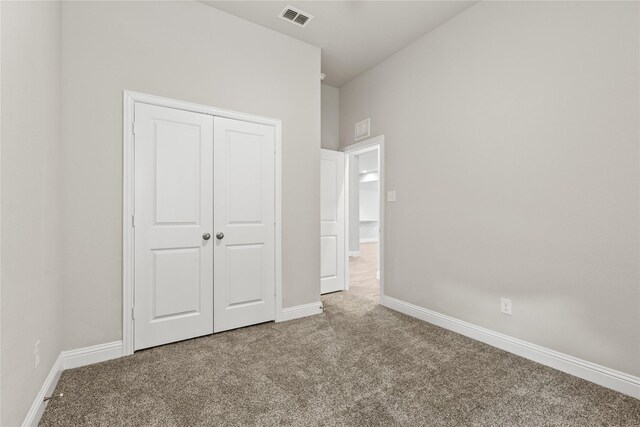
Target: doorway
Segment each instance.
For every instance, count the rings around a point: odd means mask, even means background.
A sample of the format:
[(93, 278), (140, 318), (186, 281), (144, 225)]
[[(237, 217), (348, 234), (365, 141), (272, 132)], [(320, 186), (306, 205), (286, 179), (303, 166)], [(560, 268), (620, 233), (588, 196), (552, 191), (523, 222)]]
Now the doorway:
[(123, 331), (125, 354), (131, 354), (136, 350), (240, 327), (279, 319), (281, 310), (280, 201), (280, 121), (125, 91), (123, 269)]
[(383, 198), (384, 184), (384, 136), (379, 136), (344, 148), (346, 168), (345, 178), (347, 191), (346, 204), (347, 208), (346, 223), (347, 235), (345, 245), (347, 263), (347, 290), (354, 295), (378, 303), (383, 292), (383, 266), (384, 208)]

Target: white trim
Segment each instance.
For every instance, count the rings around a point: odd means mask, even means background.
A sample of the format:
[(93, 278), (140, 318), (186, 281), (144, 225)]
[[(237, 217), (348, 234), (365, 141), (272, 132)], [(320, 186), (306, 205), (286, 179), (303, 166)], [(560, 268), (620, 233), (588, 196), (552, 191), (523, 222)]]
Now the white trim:
[(22, 424), (23, 427), (34, 427), (38, 425), (47, 405), (43, 398), (52, 395), (63, 371), (65, 370), (93, 364), (117, 358), (123, 356), (123, 341), (116, 341), (108, 343), (66, 351), (62, 351), (57, 358), (44, 382)]
[(171, 108), (198, 113), (205, 114), (232, 119), (254, 123), (274, 126), (281, 123), (281, 120), (239, 112), (220, 108), (162, 97), (128, 90), (124, 90), (123, 93), (125, 102), (129, 101), (130, 108), (134, 102), (146, 103), (147, 104)]
[(347, 146), (340, 149), (346, 154), (354, 154), (355, 152), (359, 152), (356, 154), (362, 154), (376, 149), (378, 145), (384, 145), (384, 135), (379, 135)]
[(322, 302), (318, 301), (313, 303), (284, 308), (281, 311), (281, 315), (279, 320), (276, 320), (279, 322), (291, 320), (314, 315), (323, 313), (323, 307)]
[(379, 239), (374, 237), (375, 238), (362, 238), (360, 239), (360, 243), (373, 243), (378, 242)]
[(275, 311), (274, 316), (276, 321), (282, 321), (282, 270), (281, 183), (282, 151), (281, 147), (282, 125), (280, 120), (238, 112), (136, 92), (125, 90), (123, 94), (123, 268), (123, 286), (123, 355), (133, 354), (134, 348), (134, 325), (131, 316), (134, 298), (133, 256), (134, 252), (133, 231), (131, 221), (134, 203), (133, 180), (134, 175), (133, 166), (133, 139), (132, 128), (134, 120), (134, 106), (136, 102), (188, 111), (272, 126), (275, 130), (275, 224)]
[(275, 306), (275, 321), (279, 322), (282, 315), (282, 303), (283, 299), (282, 292), (283, 277), (282, 272), (282, 200), (282, 147), (282, 131), (281, 120), (274, 121), (275, 133), (275, 147), (276, 151), (275, 160), (275, 242)]
[(55, 389), (63, 369), (63, 363), (62, 352), (56, 360), (53, 365), (40, 390), (36, 396), (34, 401), (27, 414), (22, 424), (23, 427), (36, 427), (39, 423), (42, 416), (46, 408), (47, 404), (44, 400), (45, 397), (51, 395)]
[(107, 343), (71, 350), (61, 352), (62, 357), (63, 369), (71, 369), (83, 366), (85, 366), (118, 358), (123, 356), (123, 341), (116, 341)]
[[(384, 134), (346, 146), (341, 149), (345, 154), (348, 160), (351, 154), (359, 154), (378, 149), (379, 151), (378, 157), (379, 161), (378, 169), (379, 173), (379, 193), (380, 201), (379, 224), (380, 231), (379, 234), (379, 244), (378, 249), (379, 257), (378, 261), (379, 269), (380, 303), (382, 303), (382, 297), (384, 294), (385, 248), (385, 205), (386, 201), (385, 196), (386, 192), (385, 179), (385, 139)], [(349, 219), (346, 215), (345, 227), (346, 225), (346, 248), (345, 252), (346, 262), (346, 266), (348, 267), (349, 258)], [(350, 179), (349, 171), (347, 168), (346, 173), (347, 178), (346, 181), (348, 187)], [(347, 284), (346, 288), (348, 289), (348, 272), (350, 268), (345, 268)], [(349, 205), (348, 199), (345, 205)], [(348, 164), (348, 161), (344, 163)]]
[(123, 214), (123, 250), (122, 254), (123, 258), (122, 278), (123, 288), (122, 294), (123, 316), (123, 335), (122, 333), (124, 354), (133, 354), (134, 344), (134, 328), (132, 316), (132, 310), (134, 299), (134, 264), (132, 260), (135, 252), (134, 241), (134, 232), (132, 228), (132, 220), (134, 204), (133, 180), (134, 174), (134, 151), (132, 127), (134, 122), (134, 98), (125, 90), (123, 96)]
[(344, 290), (347, 291), (350, 289), (350, 257), (360, 256), (360, 251), (350, 251), (350, 245), (349, 225), (350, 219), (350, 160), (349, 155), (344, 154), (344, 172), (343, 187), (344, 189), (343, 194), (344, 198), (343, 202), (344, 210), (344, 228), (343, 226), (345, 249), (344, 274)]
[(381, 304), (389, 308), (444, 328), (539, 363), (553, 368), (630, 396), (640, 399), (640, 378), (590, 362), (531, 343), (494, 331), (391, 297), (384, 295), (381, 298)]

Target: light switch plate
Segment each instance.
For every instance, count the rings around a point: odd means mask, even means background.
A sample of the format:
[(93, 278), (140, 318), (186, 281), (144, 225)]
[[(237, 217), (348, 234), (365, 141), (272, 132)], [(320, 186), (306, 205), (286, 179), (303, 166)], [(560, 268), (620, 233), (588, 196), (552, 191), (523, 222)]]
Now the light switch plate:
[(396, 191), (388, 191), (387, 194), (387, 201), (390, 202), (395, 202), (396, 200)]

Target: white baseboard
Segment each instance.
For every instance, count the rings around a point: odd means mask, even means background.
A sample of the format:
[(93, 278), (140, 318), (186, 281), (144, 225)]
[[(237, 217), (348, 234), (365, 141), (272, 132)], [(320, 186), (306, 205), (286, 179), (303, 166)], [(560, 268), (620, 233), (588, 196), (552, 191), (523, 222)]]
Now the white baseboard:
[(47, 404), (44, 400), (45, 396), (50, 396), (54, 391), (63, 369), (62, 353), (60, 354), (54, 363), (40, 390), (37, 395), (24, 420), (22, 426), (25, 427), (36, 427), (38, 424), (43, 414)]
[(123, 356), (123, 341), (116, 341), (73, 350), (62, 351), (63, 369), (71, 369), (105, 361), (121, 357)]
[(349, 256), (352, 257), (359, 257), (360, 255), (360, 251), (349, 251)]
[(381, 298), (381, 304), (389, 308), (466, 336), (520, 356), (597, 384), (617, 391), (635, 398), (640, 399), (640, 378), (559, 352), (503, 334), (445, 315), (384, 295)]
[(279, 321), (284, 321), (291, 320), (314, 315), (319, 314), (323, 312), (323, 307), (322, 302), (318, 301), (313, 303), (295, 306), (282, 309), (282, 314)]
[(105, 361), (123, 356), (123, 345), (122, 341), (117, 341), (73, 350), (62, 351), (58, 357), (33, 403), (22, 425), (24, 427), (36, 427), (40, 421), (46, 407), (45, 397), (51, 395), (55, 389), (63, 370), (75, 368)]

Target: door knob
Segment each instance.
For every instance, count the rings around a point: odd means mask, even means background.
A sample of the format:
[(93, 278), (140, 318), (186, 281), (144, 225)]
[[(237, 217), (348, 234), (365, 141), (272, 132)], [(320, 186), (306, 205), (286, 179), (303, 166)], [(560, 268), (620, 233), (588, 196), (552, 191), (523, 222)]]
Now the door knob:
[(203, 239), (205, 240), (209, 240), (211, 236), (209, 233), (204, 233), (202, 236)]
[(216, 234), (216, 238), (219, 240), (222, 240), (224, 238), (224, 234), (221, 232), (220, 232)]

